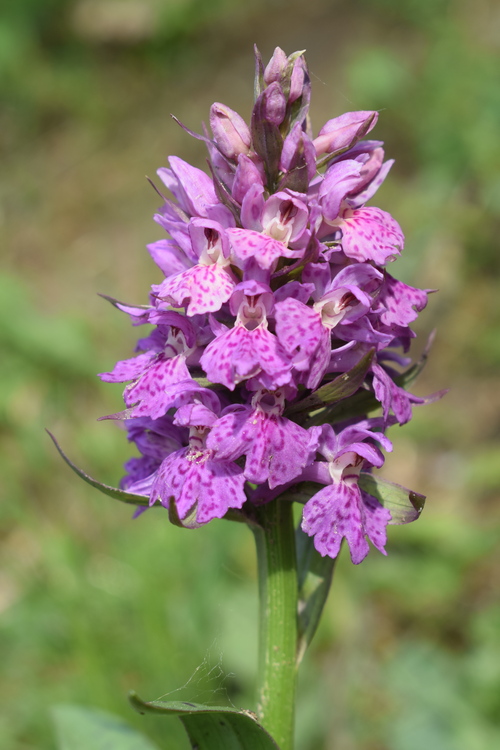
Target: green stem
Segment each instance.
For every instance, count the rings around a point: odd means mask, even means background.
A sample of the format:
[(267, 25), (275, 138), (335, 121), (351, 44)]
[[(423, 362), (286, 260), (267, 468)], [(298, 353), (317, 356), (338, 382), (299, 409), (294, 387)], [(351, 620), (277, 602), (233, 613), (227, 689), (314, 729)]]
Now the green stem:
[(294, 529), (292, 503), (275, 499), (259, 509), (259, 526), (254, 529), (256, 541), (258, 563), (260, 608), (259, 653), (260, 672), (258, 702), (258, 712), (260, 721), (273, 737), (281, 750), (293, 750), (297, 664), (297, 605), (298, 595)]

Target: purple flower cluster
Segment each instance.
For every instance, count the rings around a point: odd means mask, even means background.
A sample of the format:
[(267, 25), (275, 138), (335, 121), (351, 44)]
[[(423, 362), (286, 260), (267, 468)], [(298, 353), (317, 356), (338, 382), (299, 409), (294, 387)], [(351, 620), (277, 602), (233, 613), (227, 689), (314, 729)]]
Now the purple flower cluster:
[[(367, 206), (394, 162), (385, 160), (381, 141), (363, 139), (377, 123), (376, 111), (350, 112), (328, 121), (314, 138), (309, 122), (310, 78), (301, 52), (288, 57), (278, 47), (266, 68), (257, 51), (256, 98), (249, 127), (235, 111), (218, 102), (210, 108), (210, 127), (201, 138), (208, 146), (210, 175), (174, 156), (157, 172), (170, 194), (154, 218), (169, 235), (147, 247), (165, 279), (151, 288), (149, 305), (138, 308), (116, 303), (137, 325), (153, 324), (151, 333), (138, 341), (135, 357), (117, 363), (112, 371), (99, 375), (105, 382), (125, 382), (125, 410), (108, 418), (125, 420), (128, 434), (142, 455), (127, 462), (122, 488), (167, 507), (180, 524), (193, 527), (224, 516), (231, 509), (248, 509), (305, 482), (313, 488), (304, 508), (302, 527), (321, 554), (335, 557), (345, 536), (354, 564), (362, 561), (369, 550), (367, 539), (385, 555), (386, 529), (392, 513), (360, 486), (360, 472), (368, 473), (385, 462), (380, 449), (392, 450), (384, 431), (391, 424), (409, 421), (413, 403), (423, 403), (398, 384), (398, 366), (408, 364), (405, 354), (414, 335), (409, 325), (426, 305), (427, 293), (397, 281), (384, 269), (402, 250), (404, 238), (399, 224), (384, 210)], [(367, 417), (377, 406), (382, 416)]]

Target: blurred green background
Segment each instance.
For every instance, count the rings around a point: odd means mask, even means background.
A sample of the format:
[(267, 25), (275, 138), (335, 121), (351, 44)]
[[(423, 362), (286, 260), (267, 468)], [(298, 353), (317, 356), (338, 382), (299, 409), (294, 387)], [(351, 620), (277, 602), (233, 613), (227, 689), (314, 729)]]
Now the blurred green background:
[(143, 246), (163, 235), (151, 219), (159, 200), (145, 181), (172, 153), (203, 167), (205, 151), (170, 119), (170, 112), (197, 131), (213, 100), (222, 101), (248, 118), (252, 104), (254, 41), (267, 59), (278, 44), (288, 52), (306, 48), (313, 82), (312, 118), (316, 130), (329, 118), (356, 108), (382, 111), (376, 133), (397, 163), (374, 203), (395, 215), (407, 235), (407, 246), (393, 273), (423, 288), (438, 288), (417, 325), (416, 354), (432, 328), (439, 330), (430, 363), (415, 390), (422, 395), (448, 386), (452, 391), (439, 404), (417, 409), (412, 423), (391, 433), (396, 445), (384, 475), (429, 496), (421, 521), (409, 527), (391, 527), (387, 559), (374, 552), (357, 568), (342, 553), (323, 623), (301, 671), (298, 750), (479, 750), (500, 745), (500, 551), (497, 541), (500, 528), (500, 290), (500, 89), (498, 80), (500, 11), (495, 1), (399, 0), (252, 0), (4, 0), (0, 13), (0, 146), (3, 158), (0, 199), (2, 240), (0, 398), (1, 556), (0, 573), (0, 747), (9, 750), (54, 750), (50, 705), (73, 701), (115, 712), (146, 732), (163, 749), (182, 750), (189, 746), (176, 720), (139, 717), (128, 708), (125, 692), (132, 687), (148, 700), (162, 696), (252, 707), (256, 642), (256, 590), (253, 542), (248, 530), (219, 521), (195, 533), (172, 527), (161, 509), (132, 522), (130, 510), (82, 485), (60, 461), (42, 428), (52, 428), (71, 456), (101, 480), (117, 484), (129, 446), (114, 424), (96, 422), (96, 418), (121, 408), (121, 387), (101, 384), (94, 374), (129, 356), (136, 336), (126, 319), (96, 295), (99, 291), (133, 303), (145, 303), (149, 285), (161, 279)]

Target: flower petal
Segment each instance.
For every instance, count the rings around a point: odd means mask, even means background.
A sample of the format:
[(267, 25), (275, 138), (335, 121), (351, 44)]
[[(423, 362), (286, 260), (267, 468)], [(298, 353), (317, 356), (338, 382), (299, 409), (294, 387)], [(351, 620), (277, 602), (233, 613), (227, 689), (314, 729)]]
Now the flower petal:
[(348, 211), (341, 224), (342, 234), (342, 251), (349, 257), (359, 262), (372, 261), (379, 265), (383, 265), (400, 253), (404, 243), (404, 236), (399, 225), (388, 213), (377, 208), (362, 208), (352, 211)]

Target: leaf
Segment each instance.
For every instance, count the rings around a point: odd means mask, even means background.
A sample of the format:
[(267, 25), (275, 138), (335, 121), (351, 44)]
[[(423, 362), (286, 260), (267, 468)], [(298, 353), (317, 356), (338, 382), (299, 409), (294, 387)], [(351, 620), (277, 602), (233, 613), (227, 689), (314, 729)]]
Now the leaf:
[(129, 697), (132, 705), (139, 713), (143, 714), (147, 712), (177, 715), (181, 720), (186, 730), (193, 749), (204, 750), (279, 750), (276, 743), (264, 728), (260, 725), (252, 712), (239, 710), (234, 708), (207, 705), (184, 702), (164, 702), (160, 701), (144, 702), (135, 693), (131, 693)]
[(70, 705), (60, 705), (53, 708), (53, 714), (56, 727), (58, 743), (58, 750), (158, 750), (158, 747), (147, 738), (130, 727), (119, 718), (99, 710)]
[(314, 425), (320, 425), (326, 423), (333, 424), (363, 415), (367, 415), (382, 408), (380, 403), (375, 398), (372, 392), (367, 390), (363, 390), (346, 399), (340, 403), (323, 410), (311, 416), (303, 426), (307, 428)]
[(104, 494), (119, 500), (125, 503), (134, 505), (145, 506), (149, 506), (149, 498), (145, 496), (126, 492), (118, 488), (115, 488), (99, 482), (91, 477), (73, 463), (66, 455), (58, 443), (55, 437), (51, 434), (49, 430), (46, 430), (48, 434), (54, 443), (60, 455), (70, 468), (84, 481), (100, 491)]
[(358, 483), (361, 489), (377, 499), (381, 504), (391, 512), (392, 519), (389, 523), (393, 525), (407, 524), (419, 518), (425, 504), (425, 496), (407, 489), (399, 485), (378, 477), (361, 472)]
[[(310, 417), (303, 426), (308, 427), (325, 423), (333, 424), (363, 415), (368, 415), (380, 409), (381, 405), (371, 391), (363, 390), (353, 395), (347, 400), (324, 409)], [(396, 385), (405, 389), (414, 382), (425, 366), (436, 332), (432, 332), (429, 337), (425, 348), (419, 360), (405, 371), (393, 379)], [(425, 402), (429, 403), (442, 397), (447, 391), (441, 391), (428, 397)]]
[(296, 531), (296, 547), (299, 594), (297, 662), (299, 665), (317, 629), (331, 585), (336, 560), (327, 556), (323, 557), (318, 553), (314, 546), (314, 539), (306, 534), (299, 526)]
[(258, 49), (256, 44), (254, 44), (255, 64), (254, 96), (254, 99), (257, 100), (261, 93), (265, 85), (264, 80), (264, 67), (260, 51)]
[[(291, 414), (303, 411), (309, 411), (321, 408), (327, 405), (329, 406), (335, 403), (351, 396), (357, 392), (363, 383), (375, 353), (375, 349), (371, 349), (367, 354), (363, 356), (355, 366), (347, 372), (340, 375), (330, 382), (322, 386), (303, 400), (293, 404), (287, 409), (287, 414)], [(312, 419), (316, 419), (315, 415)]]

